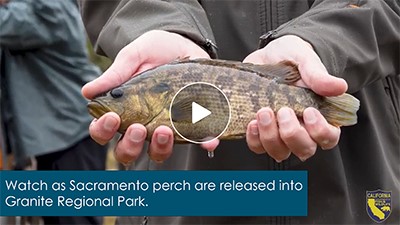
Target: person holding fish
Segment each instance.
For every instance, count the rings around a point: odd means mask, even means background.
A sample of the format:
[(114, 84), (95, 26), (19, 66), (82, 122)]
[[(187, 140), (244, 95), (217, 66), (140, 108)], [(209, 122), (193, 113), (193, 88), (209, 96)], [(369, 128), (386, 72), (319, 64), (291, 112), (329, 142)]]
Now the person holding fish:
[[(92, 99), (100, 95), (110, 96), (117, 93), (121, 97), (121, 85), (138, 75), (142, 77), (150, 69), (181, 60), (190, 59), (199, 64), (199, 58), (217, 58), (251, 63), (253, 68), (260, 64), (278, 65), (284, 61), (288, 61), (295, 65), (301, 77), (288, 85), (307, 88), (318, 95), (327, 98), (341, 96), (347, 92), (359, 99), (358, 121), (354, 126), (341, 127), (336, 123), (329, 123), (330, 119), (315, 107), (306, 107), (299, 116), (293, 104), (277, 108), (272, 105), (266, 105), (254, 112), (253, 119), (248, 123), (243, 138), (239, 140), (216, 140), (201, 145), (174, 144), (174, 131), (164, 124), (149, 130), (144, 123), (134, 123), (126, 126), (126, 118), (115, 112), (105, 112), (89, 126), (91, 137), (100, 143), (107, 143), (122, 126), (124, 134), (115, 148), (115, 156), (118, 161), (128, 165), (135, 161), (135, 169), (216, 170), (307, 170), (309, 178), (309, 208), (307, 217), (201, 217), (152, 217), (145, 221), (149, 224), (374, 224), (365, 211), (365, 192), (374, 189), (390, 190), (397, 200), (400, 194), (399, 148), (399, 111), (400, 75), (399, 54), (400, 33), (396, 28), (400, 22), (400, 3), (394, 0), (380, 1), (367, 0), (363, 1), (202, 1), (133, 1), (99, 2), (86, 0), (81, 2), (83, 17), (91, 40), (96, 44), (98, 52), (114, 59), (114, 63), (102, 76), (84, 86), (82, 92), (85, 97)], [(392, 224), (399, 223), (399, 202), (393, 202), (391, 215), (385, 222)], [(119, 224), (141, 224), (142, 217), (120, 218)], [(354, 113), (358, 108), (358, 101), (353, 100), (340, 105)], [(233, 87), (241, 85), (248, 77), (239, 78), (234, 74), (231, 79)], [(217, 152), (211, 160), (200, 149)], [(146, 138), (150, 139), (147, 153), (143, 150)], [(336, 118), (347, 119), (338, 114)], [(251, 108), (254, 102), (247, 102)]]

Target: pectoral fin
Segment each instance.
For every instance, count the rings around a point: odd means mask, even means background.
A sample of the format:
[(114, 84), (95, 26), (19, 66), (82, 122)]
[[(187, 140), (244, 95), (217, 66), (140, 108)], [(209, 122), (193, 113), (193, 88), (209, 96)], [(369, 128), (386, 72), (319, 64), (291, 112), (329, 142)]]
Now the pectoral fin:
[(193, 100), (191, 99), (182, 99), (182, 100), (174, 102), (174, 103), (171, 108), (171, 118), (173, 122), (186, 122), (191, 123), (192, 119), (192, 104)]

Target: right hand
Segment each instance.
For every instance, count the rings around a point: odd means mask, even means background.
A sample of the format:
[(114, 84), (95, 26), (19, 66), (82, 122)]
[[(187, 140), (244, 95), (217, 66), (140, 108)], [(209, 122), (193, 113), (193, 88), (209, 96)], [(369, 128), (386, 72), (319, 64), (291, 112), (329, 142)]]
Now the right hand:
[[(249, 148), (254, 152), (260, 154), (266, 153), (279, 162), (288, 158), (292, 153), (297, 156), (300, 160), (304, 161), (314, 155), (318, 146), (324, 149), (330, 149), (337, 145), (339, 141), (341, 132), (339, 128), (329, 124), (319, 111), (311, 107), (304, 110), (303, 115), (303, 121), (299, 120), (292, 109), (283, 106), (276, 114), (269, 108), (263, 108), (258, 111), (256, 119), (249, 123), (246, 137)], [(252, 53), (243, 61), (258, 64), (275, 64), (281, 61), (288, 60), (297, 63), (301, 78), (295, 85), (309, 88), (321, 96), (336, 96), (345, 93), (347, 89), (347, 84), (345, 80), (330, 75), (310, 43), (294, 35), (287, 35), (276, 39), (263, 48)]]
[[(127, 81), (139, 73), (157, 66), (165, 64), (177, 59), (186, 57), (193, 58), (209, 58), (209, 55), (200, 47), (190, 40), (178, 34), (162, 31), (154, 30), (144, 34), (126, 46), (119, 52), (110, 68), (101, 76), (85, 85), (82, 89), (82, 93), (85, 98), (92, 99), (97, 95), (120, 85)], [(124, 164), (128, 164), (136, 160), (140, 154), (147, 134), (146, 128), (141, 124), (132, 124), (127, 130), (125, 134), (118, 142), (114, 153), (116, 160)], [(105, 144), (111, 140), (117, 132), (120, 125), (120, 118), (116, 113), (110, 112), (97, 119), (93, 120), (89, 128), (90, 136), (97, 142), (101, 144)], [(154, 131), (149, 148), (149, 154), (150, 158), (157, 162), (161, 162), (167, 159), (171, 155), (174, 140), (173, 136), (173, 132), (169, 127), (161, 126)], [(209, 151), (214, 150), (218, 144), (218, 139), (202, 146)]]

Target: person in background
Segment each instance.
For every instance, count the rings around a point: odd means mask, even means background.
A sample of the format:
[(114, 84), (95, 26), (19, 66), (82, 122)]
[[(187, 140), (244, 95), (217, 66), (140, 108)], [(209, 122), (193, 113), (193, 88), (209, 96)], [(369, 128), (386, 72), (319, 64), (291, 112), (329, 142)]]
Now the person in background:
[[(35, 157), (38, 170), (105, 170), (105, 163), (107, 148), (98, 144), (91, 139), (87, 128), (92, 120), (86, 109), (87, 102), (82, 96), (80, 90), (85, 83), (95, 78), (100, 74), (100, 70), (88, 60), (86, 46), (86, 36), (76, 1), (72, 0), (53, 1), (49, 0), (12, 0), (8, 2), (1, 0), (0, 12), (1, 94), (1, 110), (2, 132), (7, 149), (12, 152), (14, 156), (16, 169), (24, 169), (28, 158)], [(79, 225), (94, 224), (102, 224), (102, 219), (98, 217), (44, 217), (44, 224), (75, 224)]]
[[(249, 125), (246, 140), (213, 142), (202, 146), (209, 151), (216, 150), (215, 157), (210, 160), (198, 145), (173, 145), (173, 131), (162, 125), (154, 132), (148, 152), (142, 150), (147, 131), (142, 124), (132, 124), (115, 148), (115, 158), (126, 165), (135, 161), (135, 169), (196, 170), (308, 170), (308, 217), (125, 217), (119, 218), (118, 224), (335, 224), (376, 224), (368, 215), (366, 208), (366, 192), (380, 189), (391, 192), (391, 215), (384, 217), (386, 224), (399, 224), (400, 173), (399, 128), (400, 59), (399, 46), (400, 3), (396, 0), (378, 1), (372, 0), (352, 1), (348, 0), (334, 1), (325, 0), (305, 1), (280, 0), (258, 1), (214, 1), (210, 0), (194, 1), (97, 1), (83, 0), (82, 5), (82, 14), (88, 33), (98, 52), (114, 59), (114, 63), (102, 76), (86, 85), (82, 90), (84, 96), (90, 99), (101, 93), (119, 85), (144, 70), (182, 58), (214, 58), (229, 59), (261, 64), (276, 63), (283, 60), (290, 60), (298, 64), (302, 79), (298, 84), (309, 88), (322, 96), (333, 96), (348, 92), (357, 97), (361, 104), (356, 125), (340, 129), (329, 125), (316, 108), (309, 108), (304, 111), (303, 118), (297, 119), (292, 109), (284, 107), (275, 114), (268, 108), (262, 108)], [(115, 135), (120, 123), (119, 117), (114, 113), (109, 113), (90, 124), (90, 134), (100, 143), (106, 143)], [(258, 38), (263, 35), (259, 47)]]

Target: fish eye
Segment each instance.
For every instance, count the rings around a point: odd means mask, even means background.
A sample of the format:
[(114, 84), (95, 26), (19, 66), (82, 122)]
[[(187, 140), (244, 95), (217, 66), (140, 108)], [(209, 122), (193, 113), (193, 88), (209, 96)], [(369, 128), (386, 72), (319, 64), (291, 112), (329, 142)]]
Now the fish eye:
[(110, 95), (114, 98), (118, 98), (122, 97), (124, 93), (122, 89), (118, 88), (111, 90)]

